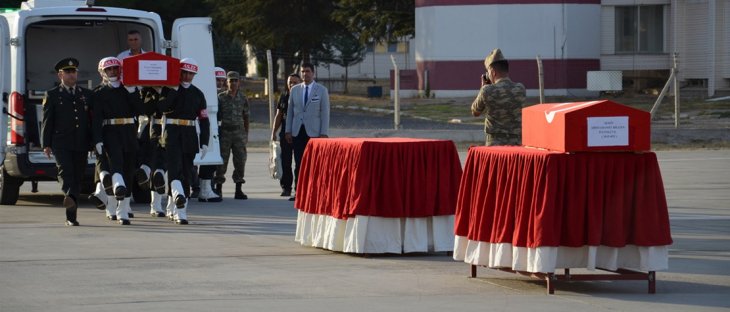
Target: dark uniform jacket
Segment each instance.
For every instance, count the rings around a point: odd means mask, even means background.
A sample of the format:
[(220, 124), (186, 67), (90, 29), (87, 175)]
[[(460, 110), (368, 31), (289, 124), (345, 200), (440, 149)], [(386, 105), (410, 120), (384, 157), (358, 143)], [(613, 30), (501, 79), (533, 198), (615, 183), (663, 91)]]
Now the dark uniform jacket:
[(157, 141), (161, 135), (161, 125), (159, 122), (163, 115), (158, 107), (158, 103), (161, 99), (161, 95), (151, 87), (146, 87), (141, 90), (143, 100), (144, 102), (142, 114), (147, 116), (149, 122), (143, 131), (141, 135), (147, 135), (150, 140)]
[(169, 88), (163, 88), (162, 96), (158, 104), (159, 109), (163, 112), (167, 119), (199, 120), (200, 135), (199, 139), (195, 126), (181, 126), (169, 124), (165, 124), (165, 148), (170, 149), (179, 150), (184, 153), (198, 153), (201, 145), (208, 145), (210, 130), (210, 124), (207, 114), (207, 106), (204, 95), (201, 90), (192, 85), (189, 88), (179, 87), (177, 91)]
[(128, 152), (133, 152), (138, 149), (137, 132), (137, 123), (121, 125), (103, 125), (104, 120), (123, 118), (135, 118), (143, 112), (143, 103), (141, 98), (139, 92), (130, 93), (122, 86), (115, 88), (109, 85), (103, 84), (96, 87), (92, 95), (93, 111), (92, 127), (93, 141), (94, 144), (102, 142), (108, 147), (114, 146)]
[(91, 139), (89, 108), (90, 103), (89, 98), (91, 94), (89, 90), (76, 86), (73, 89), (73, 95), (64, 86), (60, 85), (46, 92), (42, 109), (43, 113), (41, 129), (41, 142), (42, 148), (50, 147), (54, 150), (88, 151), (91, 147), (90, 143)]

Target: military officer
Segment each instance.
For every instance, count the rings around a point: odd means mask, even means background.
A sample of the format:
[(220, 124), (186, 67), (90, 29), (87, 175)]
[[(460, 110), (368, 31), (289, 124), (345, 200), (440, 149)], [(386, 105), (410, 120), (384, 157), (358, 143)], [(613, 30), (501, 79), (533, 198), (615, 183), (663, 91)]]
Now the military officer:
[(54, 68), (60, 81), (58, 86), (47, 91), (43, 100), (41, 129), (42, 135), (41, 145), (46, 156), (50, 159), (54, 155), (58, 170), (58, 177), (64, 196), (63, 205), (66, 210), (66, 218), (65, 225), (70, 226), (78, 226), (77, 213), (79, 190), (87, 163), (87, 153), (90, 149), (90, 123), (88, 114), (89, 108), (88, 99), (90, 95), (89, 90), (76, 86), (77, 78), (78, 60), (74, 58), (64, 58), (57, 63)]
[(98, 70), (102, 78), (102, 84), (93, 90), (92, 101), (93, 105), (92, 136), (96, 154), (106, 159), (110, 170), (114, 196), (118, 202), (116, 213), (119, 223), (123, 225), (130, 225), (129, 219), (131, 194), (131, 187), (127, 187), (126, 181), (132, 181), (136, 164), (136, 155), (138, 147), (137, 136), (137, 121), (135, 117), (143, 113), (142, 100), (136, 87), (123, 85), (119, 80), (121, 61), (114, 57), (105, 57), (98, 63)]
[(484, 112), (485, 120), (486, 145), (521, 145), (521, 110), (525, 104), (526, 92), (523, 84), (514, 82), (509, 78), (509, 62), (504, 58), (500, 49), (494, 49), (486, 58), (484, 63), (487, 73), (481, 76), (482, 86), (478, 95), (471, 105), (472, 116), (479, 116)]
[(233, 71), (227, 72), (227, 80), (228, 90), (218, 94), (219, 109), (217, 114), (219, 123), (220, 145), (220, 152), (223, 159), (223, 164), (217, 168), (215, 180), (219, 192), (221, 191), (222, 185), (225, 181), (225, 175), (227, 168), (229, 156), (232, 150), (233, 156), (233, 162), (234, 170), (232, 178), (236, 185), (234, 198), (244, 200), (248, 198), (241, 188), (245, 181), (244, 176), (247, 157), (246, 145), (248, 140), (249, 124), (249, 104), (244, 94), (239, 92), (240, 80), (240, 73)]
[[(198, 70), (197, 62), (191, 58), (185, 58), (180, 61), (181, 70), (180, 75), (180, 86), (172, 88), (164, 87), (161, 94), (164, 98), (159, 101), (158, 106), (165, 116), (164, 128), (161, 140), (165, 153), (171, 200), (175, 205), (174, 221), (178, 224), (188, 224), (186, 211), (190, 189), (190, 185), (193, 162), (196, 153), (201, 152), (201, 159), (205, 157), (210, 133), (210, 126), (207, 111), (207, 106), (203, 92), (191, 83)], [(196, 118), (199, 124), (200, 132), (199, 137), (196, 129)]]

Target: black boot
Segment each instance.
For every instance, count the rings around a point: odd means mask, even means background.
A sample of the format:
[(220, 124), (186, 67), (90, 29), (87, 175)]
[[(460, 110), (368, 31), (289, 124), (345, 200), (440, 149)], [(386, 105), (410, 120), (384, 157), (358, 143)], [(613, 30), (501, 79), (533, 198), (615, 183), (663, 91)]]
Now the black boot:
[(236, 183), (235, 195), (234, 198), (237, 199), (245, 200), (249, 198), (247, 196), (246, 194), (242, 192), (241, 188), (243, 183)]
[(216, 183), (214, 186), (213, 190), (218, 196), (222, 198), (222, 183)]

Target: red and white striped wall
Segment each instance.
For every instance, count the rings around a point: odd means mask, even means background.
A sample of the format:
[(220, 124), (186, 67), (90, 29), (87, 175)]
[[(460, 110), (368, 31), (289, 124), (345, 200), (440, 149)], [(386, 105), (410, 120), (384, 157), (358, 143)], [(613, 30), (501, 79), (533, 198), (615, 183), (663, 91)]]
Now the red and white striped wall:
[(415, 38), (416, 60), (420, 89), (425, 91), (427, 78), (430, 91), (437, 97), (475, 96), (480, 84), (480, 75), (485, 72), (483, 60), (493, 48), (500, 48), (510, 64), (510, 75), (512, 79), (525, 84), (529, 96), (537, 96), (539, 87), (536, 57), (539, 55), (543, 63), (545, 95), (586, 95), (586, 71), (600, 70), (601, 24), (601, 0), (416, 0), (416, 34)]

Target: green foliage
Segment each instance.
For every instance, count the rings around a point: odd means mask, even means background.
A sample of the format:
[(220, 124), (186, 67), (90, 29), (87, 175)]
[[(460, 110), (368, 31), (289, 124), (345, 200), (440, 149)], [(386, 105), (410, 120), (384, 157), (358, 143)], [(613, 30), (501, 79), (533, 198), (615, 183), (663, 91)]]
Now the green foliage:
[(358, 33), (360, 41), (364, 43), (369, 41), (382, 42), (390, 42), (397, 41), (398, 38), (412, 38), (415, 34), (415, 1), (411, 0), (339, 0), (337, 3), (337, 8), (333, 14), (333, 19), (346, 26), (348, 30), (354, 33)]

